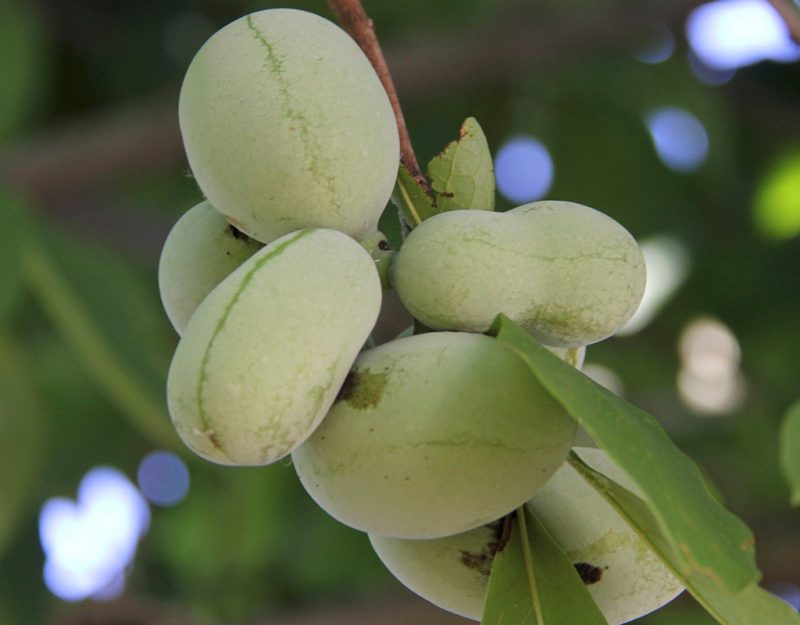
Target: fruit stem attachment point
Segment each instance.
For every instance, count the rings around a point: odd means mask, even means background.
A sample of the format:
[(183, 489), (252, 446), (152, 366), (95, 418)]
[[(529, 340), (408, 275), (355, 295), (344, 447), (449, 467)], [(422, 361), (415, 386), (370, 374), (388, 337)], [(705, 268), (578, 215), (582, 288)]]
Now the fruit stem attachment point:
[(390, 72), (375, 32), (373, 23), (365, 11), (360, 0), (328, 0), (329, 7), (344, 30), (350, 34), (365, 54), (375, 70), (389, 98), (395, 117), (399, 135), (400, 147), (400, 160), (406, 167), (417, 181), (427, 192), (431, 193), (430, 185), (421, 171), (415, 155), (399, 100)]

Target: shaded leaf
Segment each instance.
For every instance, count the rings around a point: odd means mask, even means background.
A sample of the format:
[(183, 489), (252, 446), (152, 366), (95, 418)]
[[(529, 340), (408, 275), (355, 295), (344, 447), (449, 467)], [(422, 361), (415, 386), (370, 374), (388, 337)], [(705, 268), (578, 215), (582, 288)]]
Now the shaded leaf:
[(544, 527), (527, 507), (517, 511), (508, 543), (495, 557), (490, 576), (482, 625), (606, 625), (606, 621), (572, 563), (556, 544)]
[(711, 577), (696, 569), (683, 570), (682, 556), (664, 535), (658, 522), (644, 501), (629, 491), (588, 466), (573, 452), (570, 459), (572, 465), (599, 493), (605, 497), (628, 522), (649, 544), (704, 608), (722, 625), (751, 625), (755, 623), (768, 623), (772, 625), (800, 625), (800, 615), (788, 604), (753, 583), (738, 591), (732, 591), (713, 582)]
[(431, 181), (431, 185), (436, 194), (436, 204), (439, 212), (462, 209), (494, 210), (495, 194), (495, 181), (492, 156), (485, 135), (475, 118), (470, 117), (465, 120), (460, 130), (458, 139), (449, 143), (443, 151), (431, 160), (428, 166), (428, 175)]
[(406, 224), (412, 229), (426, 219), (436, 214), (438, 211), (432, 199), (402, 162), (399, 168), (398, 175), (391, 198), (393, 203), (397, 206)]
[(710, 494), (696, 465), (676, 447), (653, 417), (616, 396), (555, 356), (505, 316), (499, 315), (493, 327), (498, 341), (510, 348), (526, 363), (536, 378), (631, 479), (641, 491), (656, 522), (676, 558), (676, 570), (684, 577), (699, 576), (706, 579), (710, 587), (735, 591), (744, 589), (759, 579), (760, 573), (755, 565), (752, 533), (743, 522), (720, 505)]
[(0, 325), (10, 317), (22, 298), (24, 281), (23, 260), (24, 250), (29, 241), (31, 224), (27, 218), (27, 210), (21, 201), (0, 190)]
[(781, 429), (780, 438), (780, 457), (781, 467), (791, 490), (790, 500), (793, 507), (800, 507), (800, 402), (796, 402), (789, 410), (785, 416)]
[(168, 330), (156, 297), (140, 285), (134, 273), (118, 261), (87, 246), (79, 246), (65, 239), (50, 236), (48, 250), (41, 246), (32, 246), (25, 256), (25, 269), (32, 288), (44, 310), (82, 365), (106, 396), (134, 426), (158, 446), (184, 450), (167, 415), (163, 386), (168, 358), (163, 354)]
[(0, 337), (0, 485), (0, 554), (4, 551), (33, 499), (34, 485), (43, 463), (45, 431), (42, 412), (26, 356), (23, 351), (14, 346), (9, 338)]

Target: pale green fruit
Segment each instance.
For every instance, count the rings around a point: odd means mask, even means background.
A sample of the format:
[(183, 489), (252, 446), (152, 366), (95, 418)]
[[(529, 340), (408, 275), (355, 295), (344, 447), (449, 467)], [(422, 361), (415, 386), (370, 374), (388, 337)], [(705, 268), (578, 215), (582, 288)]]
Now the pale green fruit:
[(464, 617), (478, 620), (482, 617), (490, 572), (501, 534), (501, 523), (495, 522), (463, 533), (431, 540), (409, 540), (369, 534), (369, 539), (374, 550), (387, 569), (405, 586), (434, 605)]
[(172, 361), (167, 384), (169, 410), (179, 435), (197, 454), (220, 464), (259, 465), (271, 463), (287, 455), (313, 431), (333, 402), (351, 366), (378, 317), (382, 294), (378, 274), (368, 252), (352, 239), (336, 230), (301, 230), (282, 237), (256, 253), (218, 285), (199, 306), (189, 322)]
[(270, 9), (244, 16), (221, 29), (202, 46), (189, 67), (180, 93), (179, 116), (182, 135), (192, 172), (208, 200), (238, 228), (264, 243), (302, 227), (333, 228), (357, 238), (373, 232), (394, 186), (399, 160), (399, 140), (392, 108), (377, 75), (357, 44), (338, 26), (312, 13), (291, 9)]
[(589, 207), (569, 202), (544, 201), (523, 205), (505, 213), (465, 210), (442, 213), (425, 221), (412, 231), (393, 261), (392, 279), (399, 296), (412, 315), (431, 328), (483, 332), (487, 330), (498, 313), (504, 313), (545, 344), (564, 347), (586, 345), (606, 338), (623, 326), (636, 310), (644, 293), (645, 269), (643, 257), (634, 238), (613, 219)]
[(192, 314), (209, 292), (228, 275), (259, 249), (263, 246), (234, 228), (205, 200), (187, 211), (172, 228), (165, 242), (161, 253), (158, 270), (159, 291), (166, 313), (178, 334), (182, 334)]
[[(654, 611), (677, 596), (684, 589), (681, 584), (639, 536), (619, 515), (569, 464), (564, 464), (544, 487), (528, 504), (581, 574), (590, 593), (610, 625), (619, 625)], [(481, 620), (489, 575), (498, 539), (498, 522), (454, 536), (433, 540), (406, 540), (370, 535), (372, 546), (386, 567), (408, 588), (442, 608), (469, 618)], [(590, 448), (574, 448), (585, 462), (635, 493), (639, 492), (626, 475), (619, 470), (602, 450)]]
[(562, 410), (515, 354), (488, 336), (466, 333), (436, 332), (394, 340), (360, 354), (336, 402), (319, 428), (292, 456), (302, 484), (321, 507), (339, 521), (362, 531), (405, 538), (434, 538), (464, 531), (494, 520), (525, 502), (549, 479), (567, 455), (576, 430), (575, 422)]
[[(535, 496), (528, 504), (569, 558), (584, 571), (583, 579), (589, 578), (588, 588), (610, 625), (624, 623), (649, 613), (669, 602), (683, 591), (684, 587), (654, 552), (603, 497), (570, 465), (564, 465), (542, 491)], [(641, 492), (625, 473), (617, 467), (603, 450), (591, 448), (575, 448), (578, 455), (590, 466), (639, 496)]]

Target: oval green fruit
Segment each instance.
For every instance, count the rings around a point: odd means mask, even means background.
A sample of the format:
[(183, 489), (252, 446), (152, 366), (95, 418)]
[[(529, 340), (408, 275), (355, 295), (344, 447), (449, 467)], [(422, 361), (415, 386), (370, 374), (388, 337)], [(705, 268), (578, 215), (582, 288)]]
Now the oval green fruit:
[(569, 202), (546, 201), (523, 205), (505, 213), (465, 210), (442, 213), (425, 221), (413, 230), (394, 259), (391, 276), (399, 296), (412, 315), (430, 328), (485, 332), (501, 311), (547, 345), (570, 347), (594, 343), (613, 334), (633, 315), (644, 293), (645, 269), (643, 257), (633, 237), (613, 219), (589, 207)]
[(164, 244), (159, 261), (158, 274), (159, 291), (165, 311), (178, 334), (182, 334), (193, 312), (213, 288), (254, 253), (263, 246), (235, 229), (205, 200), (187, 211), (172, 228)]
[(334, 24), (312, 13), (290, 9), (270, 9), (244, 16), (221, 29), (203, 45), (188, 68), (180, 93), (179, 112), (181, 132), (192, 172), (208, 200), (238, 228), (265, 244), (298, 228), (315, 227), (338, 229), (358, 239), (374, 230), (389, 199), (397, 173), (399, 161), (399, 140), (395, 120), (387, 95), (369, 61), (349, 35)]
[(406, 538), (432, 538), (458, 533), (496, 519), (529, 499), (552, 475), (567, 456), (577, 425), (536, 381), (517, 355), (487, 336), (465, 333), (437, 332), (395, 340), (361, 353), (328, 416), (311, 437), (293, 453), (294, 466), (306, 490), (324, 510), (343, 523), (366, 532)]
[[(576, 567), (590, 593), (610, 625), (618, 625), (652, 612), (677, 596), (684, 588), (650, 548), (601, 495), (596, 492), (569, 464), (564, 464), (528, 504)], [(386, 567), (408, 588), (439, 607), (475, 620), (481, 619), (492, 561), (498, 546), (498, 522), (457, 535), (433, 540), (407, 540), (370, 535), (371, 544)], [(588, 448), (574, 448), (586, 463), (632, 491), (637, 491), (634, 485), (610, 460), (603, 450)]]
[(203, 301), (190, 320), (174, 356), (167, 381), (168, 405), (176, 430), (187, 445), (204, 458), (221, 464), (264, 465), (285, 457), (312, 432), (332, 404), (352, 364), (378, 317), (382, 292), (374, 262), (364, 248), (344, 234), (333, 230), (299, 230), (281, 238), (256, 253), (225, 279)]

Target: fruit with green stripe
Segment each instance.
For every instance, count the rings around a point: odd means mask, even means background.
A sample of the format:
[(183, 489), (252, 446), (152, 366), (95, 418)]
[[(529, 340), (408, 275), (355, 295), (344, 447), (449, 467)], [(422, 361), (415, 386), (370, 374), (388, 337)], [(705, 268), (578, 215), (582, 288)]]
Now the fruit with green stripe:
[(192, 173), (209, 201), (237, 227), (265, 244), (291, 231), (306, 227), (333, 228), (359, 239), (373, 231), (393, 189), (399, 163), (399, 139), (394, 117), (387, 95), (369, 61), (349, 35), (329, 21), (311, 13), (292, 9), (269, 9), (247, 15), (223, 27), (202, 46), (188, 68), (180, 94), (179, 111), (180, 128)]
[(176, 350), (169, 372), (167, 387), (169, 411), (179, 435), (196, 453), (216, 463), (238, 465), (265, 465), (285, 457), (312, 432), (333, 402), (355, 358), (375, 324), (381, 303), (381, 284), (370, 254), (351, 238), (335, 230), (305, 229), (284, 236), (254, 254), (215, 288), (195, 311)]
[(161, 253), (158, 270), (158, 280), (161, 299), (166, 313), (178, 334), (182, 334), (193, 312), (213, 288), (248, 258), (263, 246), (234, 228), (205, 200), (191, 208), (178, 220), (169, 233)]
[(311, 437), (293, 453), (294, 466), (304, 486), (317, 503), (337, 520), (362, 531), (406, 538), (432, 538), (460, 532), (486, 524), (520, 505), (536, 493), (565, 459), (576, 432), (576, 424), (539, 384), (516, 355), (490, 337), (469, 333), (435, 332), (395, 340), (361, 353), (329, 414)]
[(642, 298), (645, 284), (645, 267), (643, 257), (634, 238), (613, 219), (591, 208), (570, 202), (544, 201), (520, 206), (505, 213), (465, 210), (443, 213), (426, 220), (411, 232), (393, 261), (391, 279), (403, 303), (413, 316), (430, 328), (479, 332), (486, 332), (498, 313), (504, 313), (548, 346), (575, 347), (600, 341), (620, 329), (634, 313)]

